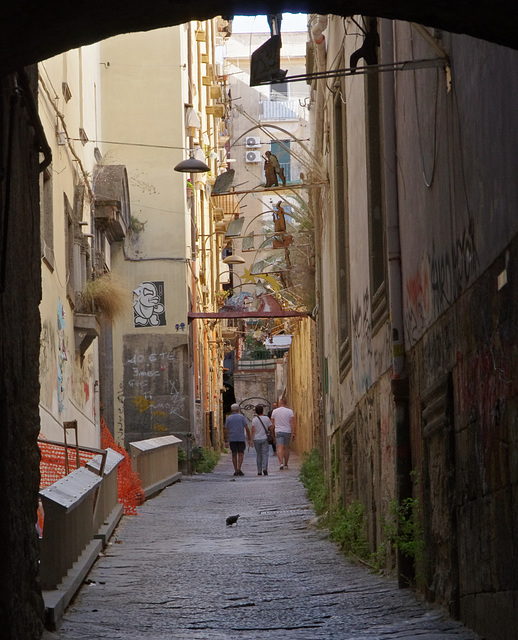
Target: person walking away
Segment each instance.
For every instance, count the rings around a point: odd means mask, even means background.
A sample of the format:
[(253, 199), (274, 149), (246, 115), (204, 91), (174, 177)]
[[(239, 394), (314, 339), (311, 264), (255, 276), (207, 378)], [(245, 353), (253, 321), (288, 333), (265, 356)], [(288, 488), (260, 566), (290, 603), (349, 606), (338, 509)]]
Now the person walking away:
[[(269, 412), (268, 414), (268, 418), (272, 419), (271, 418), (273, 410), (274, 410), (278, 407), (278, 403), (277, 402), (273, 402), (272, 404), (272, 408)], [(276, 448), (276, 444), (275, 439), (272, 445), (273, 452), (276, 456), (277, 449)]]
[(247, 420), (239, 411), (239, 405), (235, 403), (231, 405), (231, 414), (229, 414), (225, 422), (225, 427), (227, 431), (227, 439), (232, 455), (232, 460), (234, 468), (234, 476), (245, 476), (241, 469), (247, 440), (251, 446), (251, 435)]
[(257, 476), (268, 475), (268, 463), (269, 451), (268, 432), (274, 438), (273, 426), (271, 421), (268, 417), (263, 415), (263, 405), (256, 405), (255, 409), (256, 415), (252, 421), (252, 437), (257, 457)]
[(295, 416), (292, 410), (288, 408), (286, 400), (284, 398), (279, 401), (279, 407), (272, 412), (271, 418), (274, 428), (277, 447), (277, 454), (280, 465), (280, 470), (287, 469), (290, 455), (290, 441), (296, 437), (296, 421)]

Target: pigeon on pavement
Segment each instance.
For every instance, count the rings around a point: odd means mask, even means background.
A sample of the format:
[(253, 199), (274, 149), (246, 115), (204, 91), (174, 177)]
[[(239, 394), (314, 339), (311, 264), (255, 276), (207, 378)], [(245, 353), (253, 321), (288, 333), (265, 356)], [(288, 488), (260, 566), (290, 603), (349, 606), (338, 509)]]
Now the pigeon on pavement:
[(237, 525), (237, 521), (239, 517), (239, 513), (238, 515), (230, 516), (226, 518), (226, 525), (228, 526), (232, 526), (235, 522)]

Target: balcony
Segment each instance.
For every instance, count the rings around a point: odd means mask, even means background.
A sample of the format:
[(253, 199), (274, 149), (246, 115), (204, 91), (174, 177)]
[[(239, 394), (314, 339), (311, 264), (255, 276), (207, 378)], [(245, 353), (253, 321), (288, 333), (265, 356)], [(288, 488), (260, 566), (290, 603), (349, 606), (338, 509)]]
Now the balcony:
[(299, 105), (298, 100), (267, 100), (261, 102), (261, 112), (259, 116), (259, 121), (274, 121), (299, 120)]
[(125, 166), (120, 165), (97, 166), (94, 177), (94, 191), (95, 195), (94, 206), (94, 211), (96, 226), (105, 232), (110, 243), (123, 240), (128, 230), (130, 219), (130, 205), (128, 180)]

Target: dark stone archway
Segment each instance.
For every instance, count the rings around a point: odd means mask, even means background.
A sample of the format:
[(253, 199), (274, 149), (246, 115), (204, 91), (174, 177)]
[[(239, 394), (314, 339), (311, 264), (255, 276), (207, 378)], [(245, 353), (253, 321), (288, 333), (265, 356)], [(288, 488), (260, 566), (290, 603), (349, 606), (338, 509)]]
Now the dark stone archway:
[(333, 0), (284, 0), (278, 4), (261, 0), (253, 4), (240, 0), (232, 2), (202, 0), (190, 4), (174, 0), (156, 0), (150, 4), (135, 0), (93, 0), (72, 5), (64, 0), (51, 0), (43, 3), (38, 0), (20, 0), (6, 4), (2, 12), (2, 36), (0, 40), (0, 74), (50, 57), (58, 53), (121, 33), (147, 30), (181, 23), (194, 19), (205, 19), (219, 15), (255, 14), (284, 11), (341, 15), (346, 16), (361, 14), (410, 21), (456, 33), (462, 33), (514, 48), (518, 48), (518, 4), (501, 0), (436, 0), (432, 2), (409, 0), (347, 0), (340, 2)]

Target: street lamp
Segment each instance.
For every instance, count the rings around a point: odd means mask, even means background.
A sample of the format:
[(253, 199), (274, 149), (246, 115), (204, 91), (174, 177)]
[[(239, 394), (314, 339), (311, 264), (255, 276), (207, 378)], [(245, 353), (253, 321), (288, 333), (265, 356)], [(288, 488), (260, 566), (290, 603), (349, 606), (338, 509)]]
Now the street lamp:
[(177, 164), (174, 168), (175, 171), (183, 173), (205, 173), (210, 171), (210, 167), (204, 162), (193, 156), (199, 149), (189, 149), (188, 151), (190, 155), (189, 159), (184, 160)]
[(195, 158), (191, 157), (177, 164), (174, 168), (175, 171), (185, 173), (205, 173), (211, 170), (210, 169), (207, 164)]
[(221, 260), (226, 264), (232, 265), (237, 264), (243, 264), (247, 261), (241, 256), (232, 254)]

